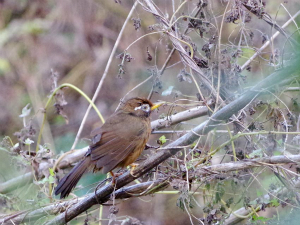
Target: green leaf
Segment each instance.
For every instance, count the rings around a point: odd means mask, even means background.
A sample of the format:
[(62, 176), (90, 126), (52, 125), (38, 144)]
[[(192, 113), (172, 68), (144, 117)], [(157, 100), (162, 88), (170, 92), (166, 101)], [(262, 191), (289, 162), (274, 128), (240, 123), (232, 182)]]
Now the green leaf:
[(253, 214), (252, 219), (255, 221), (260, 221), (265, 222), (271, 219), (272, 218), (268, 218), (260, 216), (259, 217), (255, 214)]
[(162, 146), (165, 142), (166, 143), (167, 140), (165, 136), (164, 135), (160, 137), (159, 140)]
[(270, 202), (272, 207), (278, 207), (280, 205), (277, 199), (272, 199)]
[(196, 146), (197, 142), (193, 142), (191, 146), (189, 147), (192, 149)]
[(51, 176), (54, 176), (54, 173), (53, 168), (49, 168), (49, 172)]

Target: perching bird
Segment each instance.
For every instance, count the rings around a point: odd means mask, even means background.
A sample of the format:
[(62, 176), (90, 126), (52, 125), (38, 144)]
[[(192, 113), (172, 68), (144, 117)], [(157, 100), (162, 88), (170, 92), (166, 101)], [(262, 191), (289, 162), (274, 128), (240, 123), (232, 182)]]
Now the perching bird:
[(108, 118), (106, 122), (100, 127), (94, 130), (91, 135), (93, 136), (92, 143), (85, 155), (85, 158), (80, 162), (64, 177), (60, 181), (55, 189), (55, 196), (60, 194), (60, 198), (66, 198), (76, 185), (81, 177), (85, 172), (90, 170), (97, 171), (102, 170), (102, 173), (110, 172), (114, 176), (112, 170), (118, 167), (125, 167), (133, 163), (140, 155), (144, 149), (151, 133), (150, 116), (151, 111), (159, 107), (161, 104), (154, 105), (147, 99), (135, 97), (137, 98), (132, 98), (121, 104), (118, 110)]

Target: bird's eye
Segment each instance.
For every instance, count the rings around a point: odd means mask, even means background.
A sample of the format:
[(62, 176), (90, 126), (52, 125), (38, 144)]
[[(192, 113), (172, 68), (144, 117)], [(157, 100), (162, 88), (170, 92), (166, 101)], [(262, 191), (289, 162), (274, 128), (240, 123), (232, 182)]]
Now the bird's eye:
[(150, 105), (146, 104), (139, 104), (138, 102), (139, 106), (134, 108), (134, 110), (141, 110), (148, 113), (151, 111)]
[(147, 104), (143, 104), (141, 107), (141, 109), (145, 112), (150, 112), (150, 106)]

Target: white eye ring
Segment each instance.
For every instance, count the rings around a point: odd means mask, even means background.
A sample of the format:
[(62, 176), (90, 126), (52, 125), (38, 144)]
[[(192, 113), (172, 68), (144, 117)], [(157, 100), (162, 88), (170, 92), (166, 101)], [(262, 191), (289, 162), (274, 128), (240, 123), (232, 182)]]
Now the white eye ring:
[(135, 107), (134, 111), (135, 110), (139, 110), (139, 109), (145, 112), (150, 112), (151, 110), (150, 106), (148, 104), (144, 104), (138, 107)]

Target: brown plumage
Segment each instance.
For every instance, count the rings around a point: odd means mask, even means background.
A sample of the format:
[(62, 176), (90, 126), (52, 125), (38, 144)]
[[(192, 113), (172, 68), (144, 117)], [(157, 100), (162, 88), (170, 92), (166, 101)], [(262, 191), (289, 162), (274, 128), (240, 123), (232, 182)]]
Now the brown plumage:
[(55, 190), (55, 195), (60, 194), (60, 198), (66, 198), (76, 185), (81, 177), (86, 171), (91, 170), (96, 171), (100, 170), (104, 173), (110, 172), (117, 167), (125, 167), (133, 163), (139, 156), (145, 147), (151, 133), (150, 116), (151, 111), (160, 105), (153, 105), (149, 100), (142, 98), (131, 98), (121, 105), (119, 109), (107, 119), (107, 121), (100, 127), (94, 130), (91, 135), (93, 136), (92, 143), (83, 160), (76, 165), (66, 176), (61, 179)]

